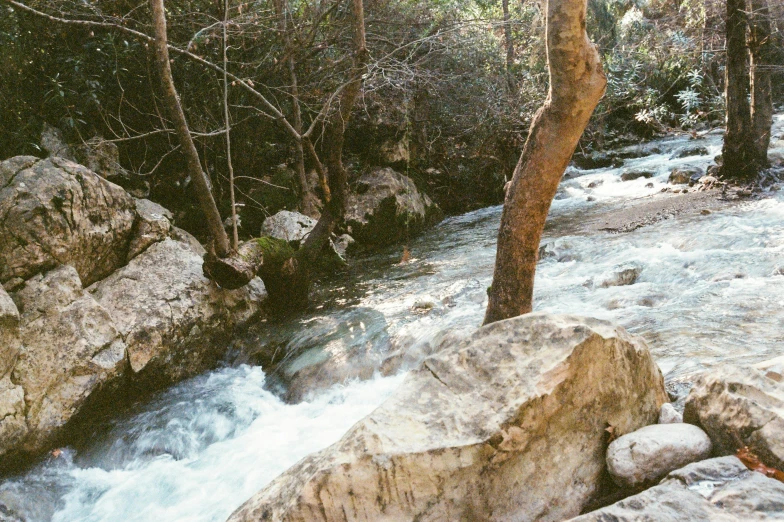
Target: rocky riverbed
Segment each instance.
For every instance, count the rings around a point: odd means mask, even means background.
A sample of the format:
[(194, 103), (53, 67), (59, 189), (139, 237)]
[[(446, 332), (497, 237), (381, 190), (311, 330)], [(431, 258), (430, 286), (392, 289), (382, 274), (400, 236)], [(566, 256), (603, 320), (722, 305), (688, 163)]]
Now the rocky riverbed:
[[(0, 502), (9, 520), (225, 520), (249, 498), (255, 498), (235, 515), (236, 519), (280, 508), (288, 497), (303, 509), (332, 509), (356, 494), (369, 514), (386, 513), (473, 516), (558, 520), (576, 515), (619, 487), (604, 471), (609, 427), (614, 438), (656, 421), (665, 398), (658, 370), (641, 382), (632, 370), (655, 360), (678, 407), (686, 405), (686, 421), (699, 426), (711, 440), (712, 455), (725, 455), (745, 445), (773, 468), (777, 439), (770, 436), (781, 400), (777, 366), (751, 367), (780, 354), (783, 284), (780, 262), (784, 200), (769, 184), (759, 197), (669, 183), (671, 171), (688, 167), (706, 170), (721, 138), (710, 134), (690, 156), (686, 139), (663, 140), (651, 154), (627, 159), (620, 167), (570, 171), (553, 206), (542, 250), (537, 282), (537, 309), (555, 314), (542, 331), (569, 331), (549, 348), (562, 354), (545, 360), (530, 351), (531, 342), (514, 339), (501, 351), (471, 349), (488, 331), (478, 331), (491, 271), (499, 208), (451, 218), (408, 245), (408, 257), (397, 246), (355, 259), (348, 272), (322, 284), (315, 293), (321, 307), (282, 322), (257, 316), (246, 334), (236, 338), (221, 368), (191, 378), (100, 423), (85, 426), (87, 436), (52, 453), (23, 474), (8, 476), (0, 486)], [(128, 231), (117, 225), (122, 245), (138, 244), (141, 253), (95, 273), (76, 256), (53, 263), (40, 254), (41, 271), (5, 278), (10, 298), (0, 300), (11, 345), (23, 351), (25, 324), (22, 300), (36, 300), (36, 288), (58, 288), (72, 302), (104, 309), (114, 330), (95, 338), (98, 349), (124, 343), (117, 383), (144, 381), (145, 370), (169, 382), (199, 371), (198, 366), (166, 365), (203, 330), (188, 323), (187, 307), (180, 308), (187, 333), (147, 340), (141, 331), (179, 331), (168, 323), (171, 301), (161, 283), (186, 273), (178, 291), (208, 303), (212, 291), (195, 271), (198, 245), (159, 218), (140, 218), (144, 208), (131, 198), (128, 205)], [(649, 512), (665, 513), (673, 498), (690, 500), (694, 520), (710, 519), (720, 508), (731, 521), (775, 515), (779, 492), (774, 480), (746, 470), (734, 456), (653, 474), (666, 477), (649, 490), (602, 510), (625, 521)], [(568, 503), (552, 498), (553, 513), (535, 501), (503, 498), (505, 472), (530, 465), (552, 490), (574, 491)], [(23, 356), (6, 354), (7, 398), (22, 411), (3, 419), (39, 425), (14, 373), (30, 372)], [(679, 200), (679, 211), (641, 211), (640, 226), (603, 228), (597, 223), (620, 208), (638, 208), (648, 200), (657, 208)], [(583, 418), (547, 401), (547, 390), (574, 403), (617, 389), (618, 397)], [(576, 444), (591, 450), (548, 453), (545, 419), (535, 414), (549, 411), (558, 427), (555, 447)], [(616, 355), (583, 378), (570, 366), (593, 367), (592, 352)], [(459, 482), (431, 480), (458, 471), (476, 488), (462, 495)], [(302, 466), (322, 476), (325, 495), (315, 497)], [(604, 324), (563, 316), (591, 315), (626, 328), (633, 336)], [(747, 406), (749, 415), (721, 417), (728, 404)], [(96, 389), (108, 388), (116, 375), (102, 368)], [(224, 350), (225, 342), (208, 340), (203, 345), (211, 355)], [(475, 482), (476, 473), (498, 473), (499, 481)], [(515, 401), (505, 402), (510, 382), (520, 382)], [(429, 410), (416, 399), (427, 394), (441, 407)], [(553, 471), (561, 461), (585, 474)], [(683, 383), (699, 382), (687, 400)], [(613, 413), (612, 402), (637, 405)], [(390, 473), (410, 469), (412, 475), (393, 479)], [(335, 475), (336, 464), (354, 472)], [(784, 146), (774, 139), (772, 158)], [(783, 122), (779, 116), (774, 136), (780, 136)], [(506, 492), (526, 490), (521, 481)], [(646, 169), (650, 176), (623, 176)], [(422, 491), (425, 505), (410, 495)], [(737, 372), (755, 380), (740, 383)], [(380, 484), (367, 477), (390, 478)]]

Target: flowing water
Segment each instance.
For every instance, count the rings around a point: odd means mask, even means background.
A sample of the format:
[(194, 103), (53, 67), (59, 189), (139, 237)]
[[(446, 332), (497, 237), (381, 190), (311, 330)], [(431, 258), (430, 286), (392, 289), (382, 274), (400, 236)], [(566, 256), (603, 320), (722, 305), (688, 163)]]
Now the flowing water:
[[(492, 272), (500, 206), (450, 218), (409, 245), (413, 259), (400, 265), (401, 247), (356, 260), (349, 272), (321, 286), (317, 294), (321, 307), (301, 318), (257, 324), (231, 351), (224, 367), (176, 385), (107, 424), (87, 446), (50, 456), (25, 473), (0, 482), (0, 520), (4, 509), (31, 521), (224, 521), (241, 503), (300, 458), (339, 439), (352, 424), (374, 409), (402, 382), (404, 371), (444, 340), (462, 337), (481, 323)], [(620, 169), (572, 172), (575, 176), (565, 180), (551, 211), (537, 274), (535, 301), (537, 310), (595, 316), (612, 321), (645, 338), (668, 380), (686, 379), (700, 370), (725, 361), (752, 362), (780, 355), (784, 335), (784, 192), (721, 209), (708, 214), (690, 213), (624, 234), (586, 233), (581, 225), (585, 220), (661, 190), (672, 167), (706, 166), (720, 148), (720, 135), (711, 135), (700, 141), (711, 154), (671, 160), (672, 151), (690, 144), (684, 137), (654, 143), (663, 152), (628, 161), (625, 166), (654, 170), (654, 178), (620, 182)], [(330, 366), (323, 374), (327, 382), (345, 368), (363, 367), (366, 380), (350, 380), (328, 387), (318, 387), (320, 372), (311, 373), (302, 386), (315, 388), (300, 403), (286, 403), (280, 397), (306, 369)], [(283, 363), (267, 376), (261, 367), (242, 363), (259, 360), (259, 347), (284, 353)], [(778, 116), (773, 136), (783, 138), (784, 116)], [(634, 283), (615, 287), (613, 281), (630, 275)], [(775, 153), (784, 154), (784, 141), (777, 141)]]

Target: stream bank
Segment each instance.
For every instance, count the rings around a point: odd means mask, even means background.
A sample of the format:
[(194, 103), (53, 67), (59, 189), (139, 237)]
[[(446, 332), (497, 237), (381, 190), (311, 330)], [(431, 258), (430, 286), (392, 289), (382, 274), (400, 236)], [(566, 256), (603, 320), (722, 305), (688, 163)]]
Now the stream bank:
[[(237, 341), (224, 367), (183, 382), (102, 427), (87, 445), (63, 450), (61, 457), (49, 457), (25, 474), (6, 478), (0, 487), (0, 502), (31, 520), (224, 520), (244, 501), (299, 459), (338, 440), (346, 430), (385, 400), (401, 382), (403, 375), (391, 370), (388, 378), (376, 374), (383, 361), (393, 359), (403, 372), (440, 345), (469, 335), (481, 321), (492, 268), (500, 207), (494, 207), (451, 218), (408, 244), (412, 258), (401, 264), (401, 247), (391, 247), (357, 259), (350, 270), (316, 289), (320, 308), (278, 324), (269, 319), (251, 328), (248, 337)], [(708, 214), (687, 212), (623, 234), (584, 230), (585, 222), (613, 211), (632, 199), (660, 193), (673, 169), (689, 164), (705, 168), (720, 146), (720, 136), (708, 136), (702, 141), (710, 154), (671, 159), (673, 149), (687, 145), (687, 139), (669, 139), (654, 156), (630, 159), (623, 168), (587, 170), (563, 182), (561, 196), (554, 202), (543, 245), (544, 249), (537, 276), (536, 310), (597, 316), (644, 337), (670, 385), (692, 380), (697, 373), (727, 362), (752, 363), (779, 355), (782, 338), (784, 279), (782, 272), (784, 196), (778, 191), (763, 199), (747, 199)], [(302, 387), (304, 401), (289, 405), (269, 390), (286, 394), (298, 372), (309, 368), (309, 384)], [(247, 365), (255, 352), (274, 353), (277, 348), (287, 362), (271, 371)], [(323, 362), (334, 361), (333, 368), (361, 368), (366, 381), (330, 379)], [(624, 168), (652, 167), (652, 177), (620, 181)], [(780, 136), (783, 122), (780, 116), (773, 136)]]

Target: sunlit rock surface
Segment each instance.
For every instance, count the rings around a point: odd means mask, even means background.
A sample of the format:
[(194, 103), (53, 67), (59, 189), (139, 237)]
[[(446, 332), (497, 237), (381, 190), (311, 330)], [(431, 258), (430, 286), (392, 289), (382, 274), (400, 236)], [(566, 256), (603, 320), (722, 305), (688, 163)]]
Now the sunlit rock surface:
[(662, 376), (643, 342), (606, 322), (569, 316), (531, 314), (483, 327), (462, 343), (444, 349), (414, 370), (391, 398), (352, 428), (339, 442), (300, 461), (245, 504), (229, 518), (233, 522), (264, 520), (558, 520), (578, 514), (596, 492), (604, 468), (605, 428), (611, 424), (621, 435), (656, 421), (661, 404), (666, 400)]
[(701, 461), (687, 466), (671, 473), (658, 485), (614, 504), (573, 519), (569, 522), (638, 522), (642, 521), (663, 522), (741, 522), (771, 520), (782, 520), (784, 511), (784, 484), (759, 473), (750, 471), (735, 457), (730, 456)]
[(61, 158), (53, 157), (43, 160), (34, 157), (18, 156), (0, 163), (0, 282), (4, 283), (13, 278), (27, 279), (38, 273), (52, 269), (61, 264), (69, 264), (75, 268), (84, 284), (88, 285), (107, 276), (125, 263), (133, 224), (136, 216), (134, 200), (124, 189), (105, 180), (83, 166)]
[(700, 425), (711, 438), (719, 454), (734, 454), (741, 446), (749, 446), (767, 465), (784, 470), (784, 382), (777, 381), (775, 376), (759, 368), (724, 365), (699, 376), (687, 399), (684, 414), (684, 421)]

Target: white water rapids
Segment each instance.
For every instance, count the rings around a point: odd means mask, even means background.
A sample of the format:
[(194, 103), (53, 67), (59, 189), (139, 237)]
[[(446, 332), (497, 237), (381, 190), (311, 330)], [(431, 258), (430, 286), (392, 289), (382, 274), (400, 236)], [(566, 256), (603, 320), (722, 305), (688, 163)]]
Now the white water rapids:
[[(541, 259), (537, 274), (535, 302), (538, 310), (594, 316), (611, 320), (646, 338), (667, 379), (684, 379), (698, 370), (726, 361), (752, 362), (779, 355), (784, 340), (784, 191), (702, 215), (674, 218), (627, 233), (581, 235), (574, 230), (584, 214), (611, 210), (616, 203), (660, 192), (674, 166), (706, 166), (720, 148), (720, 135), (699, 141), (711, 154), (671, 160), (671, 151), (690, 143), (683, 137), (660, 142), (663, 153), (627, 161), (625, 166), (654, 169), (656, 177), (620, 182), (620, 168), (589, 171), (563, 182), (561, 194), (553, 205), (545, 241), (554, 255)], [(0, 482), (0, 514), (29, 521), (90, 522), (140, 521), (221, 522), (246, 499), (303, 456), (335, 442), (351, 425), (374, 409), (402, 382), (403, 374), (336, 385), (299, 404), (285, 404), (265, 386), (265, 372), (259, 367), (230, 365), (178, 384), (110, 423), (85, 449), (64, 449), (60, 457), (48, 457), (25, 473)], [(357, 262), (351, 273), (319, 291), (327, 303), (321, 310), (283, 325), (258, 325), (288, 340), (288, 350), (302, 344), (295, 366), (320, 357), (336, 357), (358, 346), (383, 353), (402, 346), (415, 353), (428, 351), (446, 335), (458, 336), (480, 325), (493, 266), (500, 206), (451, 218), (409, 245), (415, 260), (398, 266), (399, 247)], [(600, 283), (631, 266), (640, 273), (633, 285), (605, 287)], [(778, 116), (774, 130), (775, 152), (784, 155), (784, 116)], [(426, 303), (427, 312), (411, 310), (418, 303)]]

